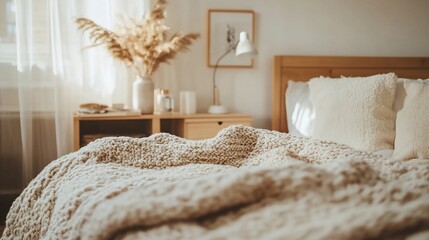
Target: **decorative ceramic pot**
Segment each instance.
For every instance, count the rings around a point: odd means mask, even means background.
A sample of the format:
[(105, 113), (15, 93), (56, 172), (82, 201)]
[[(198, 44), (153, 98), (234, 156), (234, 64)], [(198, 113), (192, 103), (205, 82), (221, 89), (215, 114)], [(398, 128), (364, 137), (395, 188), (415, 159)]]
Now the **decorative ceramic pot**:
[(152, 114), (154, 110), (154, 84), (151, 77), (141, 77), (137, 76), (136, 80), (133, 82), (132, 93), (132, 102), (133, 110), (138, 111), (142, 112), (140, 113)]

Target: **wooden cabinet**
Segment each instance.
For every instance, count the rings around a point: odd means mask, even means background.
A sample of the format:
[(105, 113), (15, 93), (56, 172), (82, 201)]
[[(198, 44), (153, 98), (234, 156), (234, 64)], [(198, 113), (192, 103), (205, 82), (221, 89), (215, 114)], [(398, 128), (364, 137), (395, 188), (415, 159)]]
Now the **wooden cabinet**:
[(252, 122), (252, 116), (243, 114), (184, 114), (174, 113), (164, 114), (144, 115), (129, 113), (110, 113), (105, 114), (74, 114), (74, 149), (76, 150), (90, 142), (98, 138), (110, 136), (120, 136), (143, 137), (149, 136), (155, 133), (164, 132), (170, 133), (182, 137), (193, 140), (205, 139), (213, 137), (222, 129), (232, 125), (242, 125), (251, 126)]

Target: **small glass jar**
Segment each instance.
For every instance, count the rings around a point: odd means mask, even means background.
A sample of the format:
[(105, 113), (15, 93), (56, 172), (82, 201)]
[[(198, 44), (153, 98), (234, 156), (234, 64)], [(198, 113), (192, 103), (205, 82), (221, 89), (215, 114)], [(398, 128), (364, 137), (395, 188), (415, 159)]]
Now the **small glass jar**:
[(156, 89), (159, 91), (155, 91), (155, 108), (156, 112), (161, 113), (168, 113), (173, 111), (174, 107), (174, 99), (170, 96), (169, 91), (170, 90), (164, 89)]

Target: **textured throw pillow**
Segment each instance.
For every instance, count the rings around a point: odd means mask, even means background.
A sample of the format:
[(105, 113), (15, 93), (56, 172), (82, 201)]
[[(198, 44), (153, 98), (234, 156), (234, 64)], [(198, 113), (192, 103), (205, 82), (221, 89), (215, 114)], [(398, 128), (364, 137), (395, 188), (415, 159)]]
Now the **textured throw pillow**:
[(285, 94), (285, 99), (288, 128), (290, 134), (297, 136), (312, 136), (312, 126), (314, 115), (313, 107), (309, 98), (309, 87), (307, 82), (297, 82), (290, 80), (288, 83), (288, 87)]
[(417, 158), (429, 159), (429, 85), (424, 83), (422, 80), (417, 80), (413, 82), (405, 82), (404, 85), (406, 95), (402, 109), (398, 112), (396, 122), (396, 132), (395, 145), (394, 158), (406, 160)]
[(371, 150), (392, 149), (395, 135), (395, 114), (393, 110), (393, 102), (395, 94), (397, 77), (392, 73), (388, 74), (381, 74), (368, 77), (358, 77), (348, 78), (344, 77), (336, 79), (320, 77), (312, 79), (309, 83), (310, 93), (310, 99), (313, 105), (315, 116), (313, 127), (313, 136), (317, 138), (342, 143), (354, 148), (362, 150)]

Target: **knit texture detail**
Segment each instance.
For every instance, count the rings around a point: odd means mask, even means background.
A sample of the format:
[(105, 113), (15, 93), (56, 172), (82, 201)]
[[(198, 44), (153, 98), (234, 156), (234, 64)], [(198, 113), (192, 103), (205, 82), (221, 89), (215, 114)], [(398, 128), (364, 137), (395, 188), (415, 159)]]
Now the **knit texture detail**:
[(410, 235), (416, 231), (429, 227), (429, 161), (414, 161), (400, 162), (331, 142), (297, 137), (288, 134), (242, 126), (233, 126), (222, 130), (215, 138), (198, 141), (188, 140), (164, 133), (145, 138), (112, 137), (100, 139), (77, 151), (51, 162), (27, 187), (13, 204), (7, 217), (6, 227), (1, 239), (241, 239), (376, 239)]

